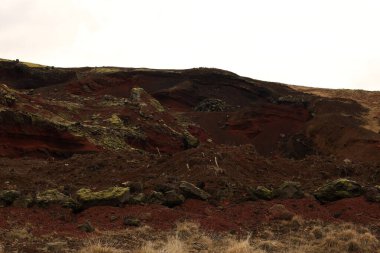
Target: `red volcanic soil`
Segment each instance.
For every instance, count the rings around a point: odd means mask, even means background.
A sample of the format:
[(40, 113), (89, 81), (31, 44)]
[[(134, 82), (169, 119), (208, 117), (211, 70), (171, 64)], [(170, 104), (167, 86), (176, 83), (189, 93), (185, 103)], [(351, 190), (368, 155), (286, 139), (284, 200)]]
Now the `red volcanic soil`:
[(90, 208), (78, 214), (73, 214), (69, 210), (58, 207), (52, 207), (44, 209), (38, 208), (19, 208), (9, 207), (0, 209), (0, 228), (7, 228), (28, 227), (31, 233), (37, 235), (49, 234), (53, 232), (59, 235), (86, 236), (86, 233), (78, 229), (78, 225), (89, 221), (97, 230), (102, 231), (126, 229), (123, 223), (124, 217), (134, 217), (140, 219), (142, 223), (158, 230), (171, 230), (177, 222), (186, 221), (194, 221), (200, 224), (203, 229), (211, 231), (237, 232), (254, 231), (265, 225), (279, 219), (272, 215), (270, 209), (275, 205), (281, 204), (294, 215), (298, 215), (307, 220), (317, 220), (331, 222), (352, 222), (366, 225), (379, 226), (380, 212), (380, 205), (367, 202), (361, 198), (356, 198), (341, 200), (328, 205), (322, 205), (313, 199), (306, 199), (297, 200), (281, 200), (248, 202), (237, 204), (222, 203), (218, 207), (199, 200), (188, 200), (181, 206), (174, 208), (170, 208), (159, 205), (133, 205), (122, 208), (101, 206)]

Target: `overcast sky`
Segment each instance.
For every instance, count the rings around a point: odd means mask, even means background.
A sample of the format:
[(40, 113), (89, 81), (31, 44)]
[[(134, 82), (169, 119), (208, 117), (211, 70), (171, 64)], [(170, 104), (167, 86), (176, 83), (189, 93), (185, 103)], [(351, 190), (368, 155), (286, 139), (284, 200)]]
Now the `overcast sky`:
[(76, 66), (110, 66), (164, 68), (214, 67), (228, 70), (252, 78), (307, 86), (380, 90), (380, 0), (359, 0), (308, 0), (225, 0), (150, 0), (1, 0), (0, 9), (0, 58), (13, 59), (63, 67)]

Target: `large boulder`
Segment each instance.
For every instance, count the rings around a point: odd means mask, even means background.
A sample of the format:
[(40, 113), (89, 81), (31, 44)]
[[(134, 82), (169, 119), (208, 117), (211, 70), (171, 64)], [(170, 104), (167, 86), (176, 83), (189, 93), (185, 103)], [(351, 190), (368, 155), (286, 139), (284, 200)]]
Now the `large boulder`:
[(274, 192), (274, 196), (281, 199), (297, 199), (302, 198), (304, 197), (304, 193), (301, 188), (301, 184), (298, 182), (288, 181), (286, 181), (280, 185)]
[(61, 205), (65, 207), (70, 207), (75, 204), (75, 201), (70, 197), (60, 192), (59, 190), (55, 189), (50, 189), (45, 191), (37, 193), (35, 201), (38, 206), (43, 207), (51, 205)]
[(77, 191), (76, 196), (77, 194), (77, 199), (80, 205), (81, 209), (86, 208), (93, 206), (99, 206), (103, 205), (112, 206), (119, 206), (127, 202), (130, 196), (130, 189), (127, 187), (112, 187), (102, 191), (93, 191), (87, 188), (83, 188)]
[(327, 202), (339, 200), (339, 199), (355, 197), (360, 196), (363, 192), (362, 186), (358, 183), (354, 181), (346, 179), (336, 179), (335, 181), (329, 182), (316, 190), (314, 193), (314, 195), (319, 201), (323, 202)]
[(192, 184), (188, 182), (184, 181), (182, 181), (179, 186), (180, 190), (183, 192), (185, 196), (191, 198), (195, 198), (203, 200), (208, 200), (206, 199), (210, 198), (210, 194)]

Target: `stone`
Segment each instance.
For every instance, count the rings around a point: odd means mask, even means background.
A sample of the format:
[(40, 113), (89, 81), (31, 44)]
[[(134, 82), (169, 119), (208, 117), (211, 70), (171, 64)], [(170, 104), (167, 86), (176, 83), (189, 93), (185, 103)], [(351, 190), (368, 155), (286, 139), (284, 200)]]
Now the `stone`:
[(250, 190), (250, 192), (254, 200), (256, 199), (269, 200), (273, 199), (273, 191), (263, 186), (259, 186), (255, 189)]
[[(139, 103), (141, 107), (141, 105), (143, 105), (151, 107), (153, 110), (154, 111), (159, 112), (163, 112), (166, 110), (165, 109), (160, 103), (160, 102), (147, 93), (143, 88), (137, 87), (135, 87), (131, 89), (130, 94), (130, 99), (132, 102)], [(141, 112), (144, 114), (147, 114), (143, 112)]]
[(32, 206), (34, 202), (34, 200), (32, 196), (31, 195), (27, 195), (25, 196), (21, 196), (14, 201), (13, 202), (12, 206), (17, 207), (24, 208), (28, 208)]
[(114, 206), (119, 206), (127, 202), (130, 196), (130, 191), (128, 187), (111, 187), (107, 189), (102, 191), (93, 191), (87, 188), (83, 188), (77, 191), (76, 196), (77, 194), (77, 199), (81, 206), (81, 208), (87, 208), (93, 206), (99, 206), (103, 205)]
[(111, 215), (110, 217), (110, 221), (113, 222), (114, 222), (119, 219), (119, 217), (114, 215)]
[(89, 233), (94, 232), (95, 230), (95, 229), (89, 221), (86, 221), (86, 222), (78, 226), (78, 230), (79, 229), (84, 232)]
[(225, 111), (227, 108), (228, 107), (226, 103), (223, 101), (219, 99), (213, 98), (209, 98), (202, 100), (194, 109), (195, 111), (204, 112), (216, 112)]
[(295, 215), (294, 213), (289, 211), (284, 205), (280, 204), (276, 204), (274, 205), (268, 209), (269, 215), (270, 213), (270, 218), (274, 220), (285, 220), (290, 221)]
[(139, 194), (135, 194), (130, 197), (128, 201), (129, 204), (141, 204), (145, 202), (146, 198), (145, 194), (143, 193), (137, 193)]
[(143, 183), (139, 182), (138, 182), (126, 181), (128, 182), (123, 182), (121, 185), (124, 187), (128, 187), (130, 188), (130, 192), (133, 193), (140, 193), (142, 192), (144, 188)]
[(199, 140), (187, 131), (184, 131), (183, 138), (183, 143), (185, 148), (188, 149), (197, 147), (199, 144), (200, 143)]
[(56, 253), (67, 252), (68, 247), (68, 243), (63, 241), (58, 241), (54, 242), (50, 242), (46, 244), (46, 250), (47, 252)]
[(372, 187), (368, 187), (364, 190), (365, 192), (364, 197), (365, 195), (366, 200), (372, 202), (380, 203), (380, 186), (376, 186)]
[(340, 178), (326, 184), (319, 188), (314, 192), (314, 196), (320, 201), (323, 202), (327, 202), (339, 200), (339, 199), (355, 197), (362, 195), (363, 191), (362, 186), (358, 183), (354, 181), (348, 179), (344, 179)]
[(177, 187), (173, 184), (169, 183), (160, 183), (156, 185), (155, 184), (154, 189), (155, 191), (164, 193), (165, 192), (173, 190), (177, 189), (175, 188)]
[(43, 207), (56, 204), (64, 206), (71, 206), (71, 203), (75, 201), (70, 197), (60, 192), (59, 190), (55, 189), (50, 189), (43, 192), (36, 193), (36, 197), (35, 201), (38, 206)]
[(288, 181), (286, 181), (280, 185), (274, 192), (274, 196), (277, 198), (284, 199), (299, 199), (304, 197), (304, 193), (301, 188), (301, 184), (298, 182)]
[(152, 191), (148, 197), (147, 200), (147, 202), (155, 204), (163, 204), (165, 200), (164, 194), (161, 192), (156, 191)]
[(185, 181), (182, 181), (179, 186), (179, 187), (186, 197), (195, 198), (203, 200), (208, 200), (206, 199), (210, 198), (210, 194), (209, 194), (203, 190), (195, 186), (195, 185)]
[(5, 205), (10, 205), (17, 199), (21, 196), (21, 193), (19, 191), (15, 190), (3, 190), (1, 191), (0, 192), (0, 203), (3, 203)]
[(16, 102), (17, 99), (16, 98), (12, 93), (16, 93), (14, 91), (7, 86), (3, 84), (1, 84), (0, 87), (0, 105), (8, 106), (13, 106)]
[(180, 205), (185, 201), (185, 197), (181, 194), (178, 193), (174, 190), (170, 191), (169, 191), (164, 194), (164, 200), (163, 204), (169, 207), (172, 207)]
[(140, 220), (134, 217), (128, 216), (126, 218), (125, 216), (123, 223), (125, 224), (123, 225), (130, 226), (140, 226), (141, 222)]

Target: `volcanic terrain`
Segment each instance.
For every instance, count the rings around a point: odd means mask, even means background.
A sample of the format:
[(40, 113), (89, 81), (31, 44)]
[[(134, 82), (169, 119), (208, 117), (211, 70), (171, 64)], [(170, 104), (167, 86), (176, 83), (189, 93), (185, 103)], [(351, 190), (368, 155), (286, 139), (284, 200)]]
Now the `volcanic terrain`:
[[(6, 252), (51, 252), (45, 244), (52, 240), (68, 240), (71, 252), (80, 248), (82, 239), (127, 229), (131, 226), (148, 226), (157, 231), (169, 231), (177, 222), (190, 221), (198, 223), (201, 229), (214, 233), (255, 234), (289, 216), (298, 216), (307, 221), (317, 220), (331, 224), (348, 222), (367, 227), (376, 237), (380, 235), (380, 93), (358, 90), (332, 90), (288, 85), (251, 79), (221, 69), (201, 68), (182, 70), (162, 70), (106, 67), (60, 68), (0, 59), (0, 205), (0, 240)], [(25, 230), (25, 234), (12, 235), (14, 229)], [(272, 210), (280, 205), (279, 212)]]

